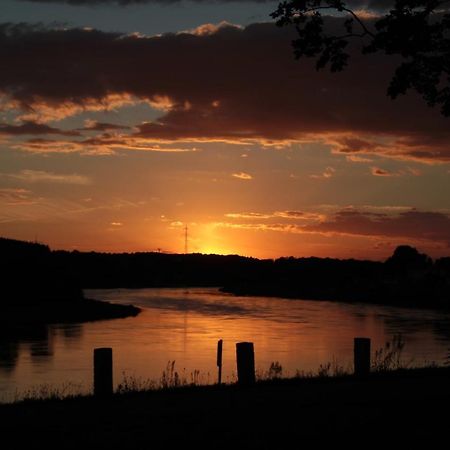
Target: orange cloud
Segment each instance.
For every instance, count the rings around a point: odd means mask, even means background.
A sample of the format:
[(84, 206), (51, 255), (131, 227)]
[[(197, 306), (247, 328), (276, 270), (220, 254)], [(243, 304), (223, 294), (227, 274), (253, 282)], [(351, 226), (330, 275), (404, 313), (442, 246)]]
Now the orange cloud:
[(244, 180), (250, 180), (254, 178), (249, 174), (244, 172), (236, 172), (238, 173), (234, 173), (231, 175), (232, 177)]

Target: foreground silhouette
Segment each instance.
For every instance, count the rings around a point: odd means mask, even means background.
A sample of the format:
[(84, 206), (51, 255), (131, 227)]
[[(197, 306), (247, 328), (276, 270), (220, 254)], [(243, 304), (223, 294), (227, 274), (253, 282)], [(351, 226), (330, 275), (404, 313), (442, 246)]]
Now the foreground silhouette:
[[(63, 299), (66, 305), (74, 305), (81, 314), (83, 304), (81, 288), (130, 288), (153, 287), (213, 286), (222, 287), (224, 291), (240, 295), (257, 295), (338, 301), (373, 303), (402, 306), (450, 309), (450, 257), (441, 258), (435, 261), (410, 246), (399, 246), (391, 257), (384, 262), (322, 258), (281, 258), (274, 260), (261, 260), (233, 255), (228, 256), (192, 254), (185, 255), (157, 253), (128, 253), (112, 254), (92, 252), (64, 251), (50, 251), (47, 246), (0, 239), (1, 264), (0, 269), (6, 280), (2, 304), (20, 307), (23, 312), (26, 306), (33, 316), (44, 310), (33, 311), (33, 305), (45, 305), (49, 314)], [(101, 314), (92, 310), (94, 316)]]
[(450, 91), (449, 87), (450, 64), (450, 49), (448, 37), (450, 28), (450, 14), (447, 0), (405, 0), (385, 2), (369, 2), (369, 11), (359, 10), (355, 2), (339, 0), (288, 0), (281, 2), (271, 16), (276, 19), (279, 26), (289, 25), (296, 28), (298, 37), (293, 42), (295, 57), (313, 57), (317, 59), (316, 67), (320, 69), (328, 65), (333, 73), (342, 70), (349, 64), (351, 44), (355, 42), (361, 44), (357, 51), (364, 55), (371, 53), (383, 53), (389, 57), (395, 55), (399, 62), (388, 88), (388, 95), (393, 99), (412, 89), (422, 96), (429, 106), (440, 106), (442, 115), (450, 117)]
[(183, 448), (234, 449), (272, 449), (303, 448), (305, 442), (317, 444), (328, 440), (335, 444), (356, 441), (364, 448), (376, 442), (383, 444), (401, 439), (402, 449), (409, 442), (426, 441), (426, 448), (435, 448), (431, 444), (446, 438), (449, 423), (445, 409), (450, 401), (450, 368), (422, 369), (374, 374), (364, 381), (349, 377), (275, 380), (259, 383), (253, 388), (242, 389), (235, 385), (182, 388), (117, 395), (101, 400), (88, 397), (65, 400), (27, 402), (10, 405), (0, 405), (0, 433), (9, 450), (18, 449), (160, 449)]
[(43, 324), (81, 322), (131, 316), (139, 313), (139, 309), (133, 306), (125, 305), (117, 305), (83, 298), (82, 286), (70, 267), (59, 263), (46, 245), (0, 238), (0, 272), (2, 277), (0, 309), (0, 339), (4, 336), (15, 336), (19, 338), (25, 333)]

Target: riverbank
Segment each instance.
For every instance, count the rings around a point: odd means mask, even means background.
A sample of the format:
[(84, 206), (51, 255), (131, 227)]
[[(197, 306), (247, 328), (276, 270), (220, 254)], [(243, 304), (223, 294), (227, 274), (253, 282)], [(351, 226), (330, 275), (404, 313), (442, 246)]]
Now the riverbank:
[(30, 401), (0, 406), (0, 433), (9, 450), (28, 448), (64, 449), (87, 448), (130, 449), (189, 448), (228, 449), (233, 448), (258, 449), (300, 448), (306, 442), (319, 445), (324, 441), (349, 444), (358, 441), (363, 448), (379, 443), (395, 442), (400, 439), (403, 445), (409, 442), (436, 443), (447, 438), (448, 422), (447, 408), (450, 401), (450, 368), (424, 368), (372, 374), (367, 380), (357, 380), (350, 376), (334, 378), (324, 377), (296, 379), (268, 380), (246, 389), (233, 385), (182, 388), (115, 395), (105, 400), (97, 400), (92, 397), (82, 397), (64, 400)]
[(75, 301), (43, 301), (35, 303), (30, 302), (26, 305), (3, 305), (1, 309), (0, 320), (0, 334), (6, 334), (11, 331), (38, 325), (45, 325), (55, 323), (80, 323), (84, 322), (102, 320), (130, 317), (138, 315), (141, 309), (132, 305), (113, 304), (113, 303), (83, 298)]
[(430, 300), (426, 292), (414, 296), (409, 294), (405, 297), (400, 291), (389, 292), (365, 290), (349, 292), (338, 289), (323, 289), (303, 290), (301, 285), (295, 286), (284, 286), (281, 284), (263, 284), (228, 285), (220, 288), (220, 292), (240, 297), (263, 297), (280, 298), (292, 300), (305, 300), (324, 301), (341, 303), (374, 305), (400, 307), (400, 308), (430, 310), (448, 312), (450, 311), (450, 304), (447, 298), (433, 298)]

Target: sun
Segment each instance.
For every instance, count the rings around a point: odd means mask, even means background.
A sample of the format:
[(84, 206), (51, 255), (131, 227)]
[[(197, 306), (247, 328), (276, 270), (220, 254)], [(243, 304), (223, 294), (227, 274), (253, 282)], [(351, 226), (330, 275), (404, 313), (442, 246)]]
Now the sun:
[(230, 254), (231, 252), (224, 248), (219, 246), (213, 245), (205, 245), (204, 247), (203, 245), (199, 251), (199, 253), (205, 254), (209, 254), (226, 255)]
[(199, 253), (206, 254), (226, 255), (236, 253), (231, 247), (224, 234), (220, 232), (220, 229), (213, 224), (205, 224), (196, 230), (198, 233), (196, 237), (192, 236), (192, 250)]

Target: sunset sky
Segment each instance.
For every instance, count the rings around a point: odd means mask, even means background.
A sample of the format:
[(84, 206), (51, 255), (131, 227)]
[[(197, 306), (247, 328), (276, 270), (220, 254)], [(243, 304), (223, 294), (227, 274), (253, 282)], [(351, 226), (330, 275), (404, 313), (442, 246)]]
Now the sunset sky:
[[(348, 69), (338, 74), (315, 70), (313, 60), (295, 60), (290, 42), (296, 36), (292, 29), (276, 27), (269, 14), (275, 10), (278, 2), (128, 0), (0, 0), (0, 222), (0, 236), (44, 242), (54, 249), (184, 252), (184, 225), (189, 227), (189, 252), (230, 253), (267, 258), (283, 256), (319, 256), (385, 259), (398, 244), (410, 244), (434, 257), (450, 254), (450, 121), (412, 92), (393, 101), (385, 94), (397, 60), (382, 55), (354, 56)], [(354, 1), (355, 7), (377, 12), (377, 1)]]

